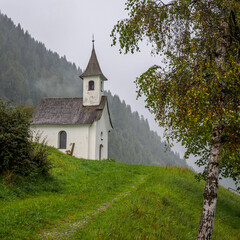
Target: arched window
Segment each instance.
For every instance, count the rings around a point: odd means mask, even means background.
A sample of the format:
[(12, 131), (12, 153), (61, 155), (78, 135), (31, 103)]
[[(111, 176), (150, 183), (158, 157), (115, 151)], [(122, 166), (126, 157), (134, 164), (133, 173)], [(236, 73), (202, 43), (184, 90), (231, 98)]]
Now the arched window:
[(59, 134), (59, 149), (66, 149), (67, 139), (67, 135), (65, 131), (61, 131)]
[(89, 90), (94, 90), (94, 81), (89, 81), (88, 91)]
[(103, 132), (101, 132), (100, 137), (101, 137), (101, 141), (103, 141)]

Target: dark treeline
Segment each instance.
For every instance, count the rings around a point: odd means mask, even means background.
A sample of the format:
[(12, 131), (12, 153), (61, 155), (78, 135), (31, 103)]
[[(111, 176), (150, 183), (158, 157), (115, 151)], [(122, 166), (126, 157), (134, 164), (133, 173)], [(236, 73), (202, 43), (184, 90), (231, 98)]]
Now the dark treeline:
[[(8, 17), (0, 13), (0, 97), (4, 100), (11, 100), (18, 104), (25, 104), (31, 106), (36, 106), (42, 97), (82, 97), (82, 82), (78, 76), (81, 74), (81, 69), (76, 67), (76, 65), (67, 61), (66, 57), (60, 57), (58, 54), (46, 49), (43, 44), (33, 39), (28, 32), (23, 30), (20, 25), (16, 26)], [(165, 151), (165, 145), (157, 134), (150, 130), (148, 122), (136, 112), (132, 112), (130, 106), (125, 104), (125, 102), (120, 100), (118, 96), (113, 96), (109, 91), (107, 93), (114, 130), (110, 133), (109, 146), (109, 157), (122, 162), (138, 164), (171, 165), (185, 165), (185, 161), (171, 151)]]

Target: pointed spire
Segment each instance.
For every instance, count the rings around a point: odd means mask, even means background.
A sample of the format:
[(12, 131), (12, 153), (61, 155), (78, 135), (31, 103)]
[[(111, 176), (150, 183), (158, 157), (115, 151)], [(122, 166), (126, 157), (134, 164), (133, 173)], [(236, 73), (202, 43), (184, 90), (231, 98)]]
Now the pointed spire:
[(83, 77), (92, 76), (101, 76), (103, 80), (107, 80), (107, 79), (103, 74), (101, 70), (100, 66), (98, 62), (94, 46), (95, 39), (94, 41), (94, 34), (93, 36), (92, 42), (93, 44), (92, 51), (90, 59), (86, 69), (82, 74), (82, 75), (79, 77), (83, 79)]

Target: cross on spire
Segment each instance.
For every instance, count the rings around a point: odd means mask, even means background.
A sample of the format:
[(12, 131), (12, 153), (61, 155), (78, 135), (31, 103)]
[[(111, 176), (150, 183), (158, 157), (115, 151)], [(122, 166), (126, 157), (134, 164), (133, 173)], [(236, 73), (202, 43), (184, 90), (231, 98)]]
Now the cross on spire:
[(94, 38), (94, 34), (92, 34), (92, 39), (93, 47), (94, 49), (94, 42), (95, 42)]

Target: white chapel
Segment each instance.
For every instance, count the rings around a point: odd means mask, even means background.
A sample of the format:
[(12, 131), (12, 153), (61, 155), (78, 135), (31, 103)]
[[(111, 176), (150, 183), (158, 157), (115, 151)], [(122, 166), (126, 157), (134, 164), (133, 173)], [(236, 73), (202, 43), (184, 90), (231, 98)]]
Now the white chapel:
[(80, 77), (83, 81), (83, 98), (46, 98), (42, 99), (36, 110), (32, 119), (31, 128), (35, 134), (40, 133), (42, 138), (46, 138), (48, 146), (53, 146), (66, 153), (81, 158), (99, 160), (106, 158), (108, 158), (108, 134), (113, 128), (110, 116), (107, 99), (104, 95), (104, 83), (107, 79), (103, 74), (99, 65), (94, 47), (94, 40), (93, 42), (93, 47), (90, 59), (86, 69)]

